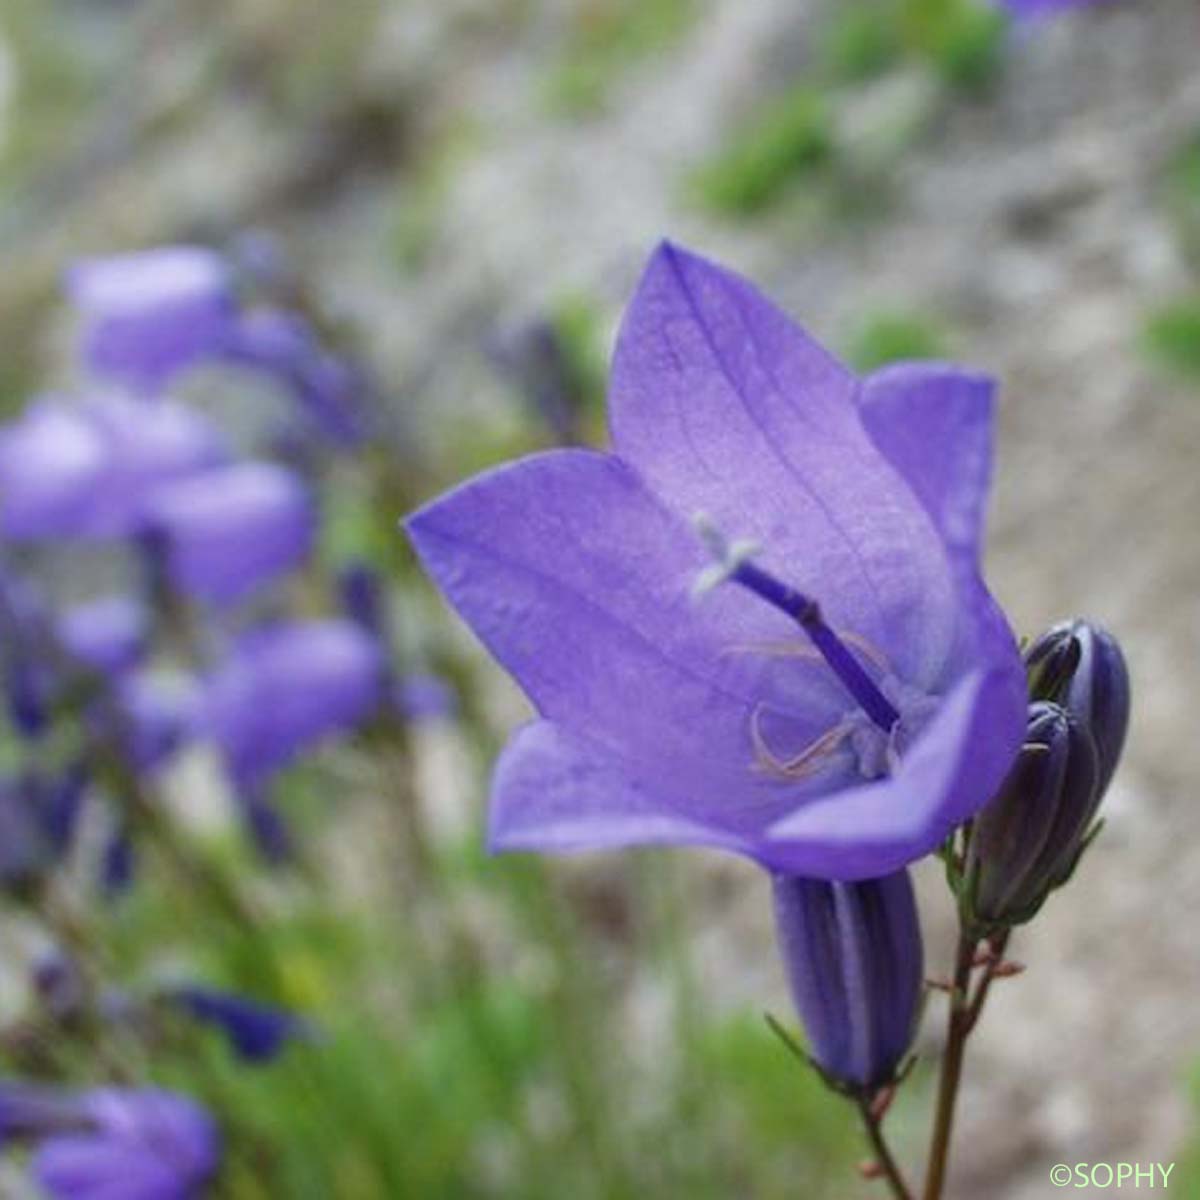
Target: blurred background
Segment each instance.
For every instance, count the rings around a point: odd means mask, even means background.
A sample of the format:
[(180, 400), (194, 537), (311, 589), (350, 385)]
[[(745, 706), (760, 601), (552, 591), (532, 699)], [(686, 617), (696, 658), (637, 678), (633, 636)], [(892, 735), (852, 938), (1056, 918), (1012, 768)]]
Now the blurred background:
[[(618, 316), (645, 257), (666, 234), (752, 277), (818, 337), (862, 369), (905, 357), (950, 357), (994, 372), (1003, 383), (989, 578), (1021, 635), (1082, 613), (1119, 634), (1134, 672), (1135, 721), (1102, 836), (1075, 880), (1013, 944), (1028, 973), (998, 987), (969, 1059), (951, 1194), (981, 1198), (1045, 1196), (1048, 1166), (1061, 1161), (1177, 1162), (1173, 1194), (1200, 1196), (1200, 811), (1194, 701), (1200, 676), (1200, 19), (1195, 0), (1121, 0), (1021, 24), (966, 0), (0, 0), (0, 415), (15, 422), (36, 395), (81, 388), (79, 311), (64, 301), (62, 274), (77, 259), (181, 242), (213, 247), (246, 281), (306, 320), (360, 377), (366, 436), (306, 460), (321, 524), (305, 566), (220, 625), (219, 641), (264, 613), (331, 614), (347, 569), (370, 562), (384, 595), (384, 648), (408, 701), (289, 760), (271, 779), (272, 806), (289, 825), (293, 852), (271, 867), (242, 832), (212, 740), (185, 738), (154, 776), (156, 822), (129, 881), (97, 880), (87, 845), (9, 888), (0, 932), (3, 1071), (76, 1086), (152, 1080), (200, 1100), (219, 1120), (228, 1148), (214, 1196), (293, 1197), (832, 1197), (875, 1194), (853, 1171), (862, 1152), (853, 1120), (770, 1037), (761, 1013), (790, 1014), (772, 944), (766, 883), (752, 867), (701, 853), (646, 852), (554, 862), (484, 857), (480, 833), (489, 764), (524, 703), (424, 584), (394, 523), (409, 508), (483, 466), (559, 442), (603, 443), (604, 370)], [(203, 1031), (147, 1041), (106, 1018), (54, 1025), (38, 969), (67, 946), (93, 979), (91, 1017), (182, 975), (301, 1013), (313, 1029), (267, 1063), (247, 1064)], [(5, 546), (54, 607), (76, 605), (135, 579), (128, 546)], [(244, 449), (262, 383), (218, 372), (172, 380), (172, 393), (221, 421)], [(890, 1119), (901, 1157), (920, 1161), (933, 1081), (920, 1063)], [(922, 909), (933, 968), (953, 944), (952, 910), (937, 870), (922, 871)], [(8, 732), (1, 760), (13, 777), (30, 772), (28, 747)], [(933, 998), (920, 1043), (934, 1059), (943, 1009)], [(32, 1023), (57, 1049), (48, 1059), (15, 1034)], [(25, 1195), (19, 1158), (9, 1161), (0, 1194)], [(110, 793), (97, 823), (133, 821)]]

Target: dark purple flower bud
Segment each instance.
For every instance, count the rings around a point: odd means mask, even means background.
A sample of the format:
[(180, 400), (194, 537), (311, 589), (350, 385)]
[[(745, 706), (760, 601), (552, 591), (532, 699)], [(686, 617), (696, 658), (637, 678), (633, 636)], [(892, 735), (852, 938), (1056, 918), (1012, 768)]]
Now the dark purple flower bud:
[(83, 322), (81, 354), (86, 367), (99, 377), (115, 380), (149, 393), (158, 390), (177, 372), (201, 359), (218, 352), (228, 339), (237, 312), (231, 272), (220, 256), (201, 247), (177, 246), (82, 261), (67, 272), (66, 289)]
[(1072, 713), (1051, 702), (1039, 701), (1031, 706), (1026, 742), (999, 793), (977, 818), (971, 834), (966, 868), (967, 892), (963, 899), (968, 920), (986, 930), (1022, 923), (1033, 916), (1051, 891), (1065, 881), (1073, 870), (1090, 829), (1098, 778), (1097, 757), (1093, 742), (1082, 723)]
[(309, 1036), (308, 1026), (301, 1018), (286, 1009), (257, 1002), (218, 990), (197, 986), (180, 986), (163, 990), (163, 998), (196, 1020), (216, 1027), (226, 1038), (231, 1048), (241, 1060), (252, 1063), (264, 1063), (276, 1058), (290, 1040)]
[(906, 870), (882, 878), (855, 882), (828, 882), (781, 874), (773, 875), (777, 935), (793, 998), (805, 1028), (814, 1061), (830, 1082), (857, 1093), (869, 1094), (894, 1079), (915, 1033), (923, 985), (923, 951), (913, 889)]
[(161, 555), (168, 579), (180, 593), (220, 604), (235, 601), (299, 566), (311, 553), (315, 526), (313, 506), (307, 488), (295, 474), (276, 464), (251, 462), (196, 475), (159, 489), (149, 508), (147, 531)]
[(1095, 742), (1099, 771), (1096, 800), (1097, 804), (1109, 785), (1122, 752), (1130, 716), (1131, 690), (1127, 665), (1118, 641), (1100, 625), (1078, 619), (1058, 624), (1037, 639), (1026, 651), (1032, 699), (1051, 700), (1069, 710)]
[(275, 770), (329, 736), (353, 730), (377, 711), (383, 699), (385, 667), (377, 642), (350, 621), (335, 619), (264, 627), (244, 637), (231, 656), (208, 682), (202, 704), (202, 726), (219, 748), (237, 788), (249, 791)]
[(46, 1110), (39, 1114), (45, 1135), (30, 1160), (30, 1175), (52, 1200), (79, 1200), (119, 1196), (127, 1200), (198, 1200), (220, 1164), (221, 1148), (217, 1127), (205, 1110), (189, 1099), (162, 1090), (103, 1088), (54, 1103), (54, 1095), (26, 1099), (26, 1106), (40, 1104)]
[(59, 618), (57, 632), (62, 648), (79, 664), (104, 676), (116, 676), (136, 666), (144, 656), (150, 639), (150, 620), (146, 607), (129, 597), (113, 595), (83, 603), (66, 610)]

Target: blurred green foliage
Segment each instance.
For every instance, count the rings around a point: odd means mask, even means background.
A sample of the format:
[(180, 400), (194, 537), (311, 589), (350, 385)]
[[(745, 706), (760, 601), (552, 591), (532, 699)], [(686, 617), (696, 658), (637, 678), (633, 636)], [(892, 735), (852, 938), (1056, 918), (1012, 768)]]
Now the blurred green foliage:
[(1143, 343), (1152, 359), (1165, 367), (1200, 383), (1200, 296), (1179, 300), (1161, 308), (1147, 318), (1144, 328)]
[(697, 172), (692, 182), (696, 195), (707, 208), (719, 213), (744, 216), (760, 212), (776, 199), (784, 188), (806, 173), (828, 162), (833, 152), (833, 139), (827, 108), (821, 93), (806, 84), (795, 87), (754, 114), (729, 141), (728, 148)]
[(897, 312), (879, 312), (866, 318), (850, 340), (846, 351), (848, 359), (853, 366), (862, 371), (874, 369), (894, 361), (918, 359), (933, 359), (946, 357), (946, 345), (944, 337), (934, 320), (917, 314)]
[(698, 0), (589, 0), (573, 10), (567, 47), (545, 82), (546, 99), (551, 110), (569, 116), (585, 116), (602, 110), (612, 83), (631, 65), (665, 50), (684, 34), (700, 11)]

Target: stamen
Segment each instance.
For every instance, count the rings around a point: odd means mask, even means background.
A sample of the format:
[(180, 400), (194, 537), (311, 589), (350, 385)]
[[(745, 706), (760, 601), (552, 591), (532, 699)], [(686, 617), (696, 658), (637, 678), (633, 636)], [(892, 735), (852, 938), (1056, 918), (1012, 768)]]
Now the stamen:
[(751, 561), (749, 548), (743, 543), (729, 544), (707, 518), (697, 517), (696, 524), (698, 531), (711, 550), (720, 570), (719, 579), (714, 573), (706, 582), (728, 579), (740, 585), (786, 614), (799, 624), (843, 685), (872, 721), (885, 733), (889, 733), (899, 719), (899, 714), (844, 643), (825, 621), (816, 600), (783, 583)]
[[(781, 640), (736, 643), (722, 649), (721, 654), (758, 655), (769, 658), (796, 658), (807, 661), (825, 661), (815, 647), (794, 641)], [(842, 641), (860, 651), (863, 656), (880, 671), (886, 673), (890, 670), (890, 664), (884, 654), (868, 640), (852, 632), (834, 630)]]
[(762, 704), (755, 707), (751, 716), (750, 727), (751, 739), (755, 753), (755, 766), (765, 772), (787, 780), (798, 780), (814, 774), (852, 731), (852, 726), (844, 721), (826, 731), (793, 757), (785, 759), (781, 758), (771, 749), (761, 728)]

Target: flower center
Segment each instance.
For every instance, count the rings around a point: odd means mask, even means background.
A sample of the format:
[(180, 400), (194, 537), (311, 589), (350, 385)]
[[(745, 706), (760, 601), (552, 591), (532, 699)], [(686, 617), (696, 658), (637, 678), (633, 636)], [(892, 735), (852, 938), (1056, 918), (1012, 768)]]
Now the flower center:
[(700, 517), (697, 527), (716, 559), (715, 574), (706, 573), (699, 583), (706, 588), (727, 580), (736, 583), (787, 615), (799, 625), (849, 694), (879, 731), (889, 737), (900, 719), (900, 713), (868, 673), (849, 647), (825, 621), (816, 600), (782, 582), (755, 564), (751, 559), (753, 548), (744, 544), (729, 544), (711, 524)]

